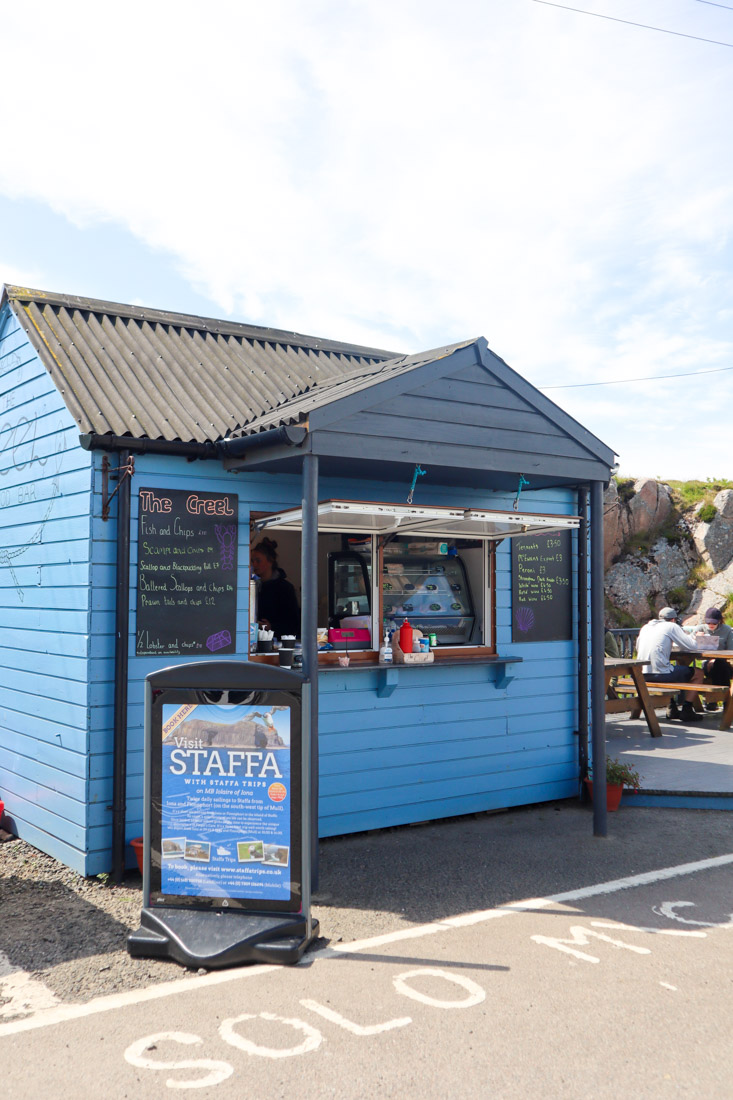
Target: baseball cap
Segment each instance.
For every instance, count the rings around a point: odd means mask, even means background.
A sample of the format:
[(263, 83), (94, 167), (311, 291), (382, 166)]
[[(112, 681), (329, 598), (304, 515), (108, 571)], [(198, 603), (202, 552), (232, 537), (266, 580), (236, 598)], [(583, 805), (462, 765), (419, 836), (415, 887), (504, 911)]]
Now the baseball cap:
[(712, 621), (720, 623), (723, 619), (722, 613), (718, 608), (710, 607), (705, 613), (705, 621), (712, 622)]
[(677, 610), (671, 607), (663, 607), (658, 614), (659, 619), (671, 621), (676, 620), (678, 616)]

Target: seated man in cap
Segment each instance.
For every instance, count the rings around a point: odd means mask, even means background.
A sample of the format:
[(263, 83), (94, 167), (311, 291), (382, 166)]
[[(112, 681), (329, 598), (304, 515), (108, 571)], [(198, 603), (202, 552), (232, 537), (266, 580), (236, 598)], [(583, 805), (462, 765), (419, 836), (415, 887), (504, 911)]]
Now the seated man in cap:
[[(677, 623), (677, 611), (669, 606), (660, 611), (657, 619), (652, 620), (641, 629), (637, 642), (637, 657), (645, 662), (642, 671), (645, 680), (651, 683), (680, 682), (703, 682), (703, 672), (692, 665), (673, 664), (670, 659), (672, 646), (693, 653), (699, 652), (696, 643)], [(695, 691), (682, 692), (682, 708), (673, 700), (667, 710), (668, 720), (678, 719), (684, 722), (698, 722), (702, 718), (693, 709)]]

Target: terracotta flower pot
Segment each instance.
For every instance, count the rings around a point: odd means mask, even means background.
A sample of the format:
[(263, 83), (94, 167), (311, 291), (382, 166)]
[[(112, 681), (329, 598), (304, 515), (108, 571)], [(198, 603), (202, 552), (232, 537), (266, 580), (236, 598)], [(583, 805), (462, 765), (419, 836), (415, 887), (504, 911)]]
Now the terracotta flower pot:
[[(606, 788), (606, 802), (608, 811), (616, 811), (620, 804), (624, 788), (622, 784), (615, 784), (607, 783)], [(592, 801), (593, 795), (593, 780), (586, 778), (584, 782), (588, 790), (589, 795)]]
[(139, 869), (141, 876), (143, 873), (144, 847), (144, 841), (142, 836), (131, 840), (130, 844), (135, 853)]

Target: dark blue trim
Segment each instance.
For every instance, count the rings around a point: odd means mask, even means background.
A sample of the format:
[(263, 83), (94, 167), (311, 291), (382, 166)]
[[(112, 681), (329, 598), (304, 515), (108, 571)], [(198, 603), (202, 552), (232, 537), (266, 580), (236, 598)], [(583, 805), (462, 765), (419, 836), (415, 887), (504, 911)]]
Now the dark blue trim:
[(625, 806), (702, 809), (733, 810), (733, 793), (719, 792), (643, 792), (633, 793), (626, 790), (622, 797), (621, 809)]

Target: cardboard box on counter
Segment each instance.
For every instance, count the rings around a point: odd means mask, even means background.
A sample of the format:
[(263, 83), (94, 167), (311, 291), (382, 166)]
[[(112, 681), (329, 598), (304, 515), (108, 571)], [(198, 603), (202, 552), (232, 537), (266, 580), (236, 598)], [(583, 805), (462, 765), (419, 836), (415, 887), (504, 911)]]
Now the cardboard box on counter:
[[(391, 644), (393, 655), (393, 663), (418, 664), (432, 663), (434, 660), (434, 653), (432, 650), (422, 653), (404, 653), (400, 647), (399, 642), (399, 631), (395, 631), (393, 635)], [(418, 638), (422, 636), (422, 632), (415, 629), (413, 632), (413, 638)]]

